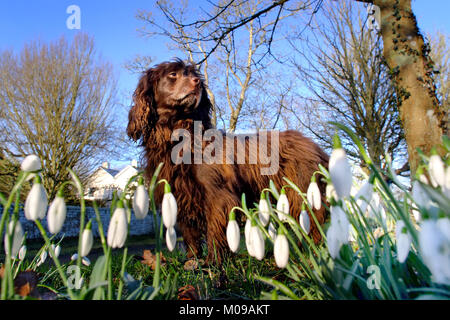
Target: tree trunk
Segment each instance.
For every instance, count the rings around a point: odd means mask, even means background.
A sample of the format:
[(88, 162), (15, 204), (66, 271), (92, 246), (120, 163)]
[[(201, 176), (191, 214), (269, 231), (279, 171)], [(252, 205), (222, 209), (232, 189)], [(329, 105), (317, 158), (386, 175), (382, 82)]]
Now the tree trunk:
[(374, 4), (381, 8), (381, 32), (384, 44), (384, 50), (383, 54), (395, 82), (398, 98), (400, 100), (399, 111), (408, 147), (409, 160), (412, 176), (420, 163), (420, 157), (415, 149), (419, 148), (428, 155), (434, 146), (438, 151), (442, 156), (444, 150), (439, 147), (442, 142), (442, 135), (447, 134), (445, 113), (436, 96), (436, 88), (432, 78), (433, 68), (433, 63), (429, 55), (429, 48), (424, 44), (424, 40), (418, 29), (416, 18), (412, 11), (411, 0), (373, 0)]

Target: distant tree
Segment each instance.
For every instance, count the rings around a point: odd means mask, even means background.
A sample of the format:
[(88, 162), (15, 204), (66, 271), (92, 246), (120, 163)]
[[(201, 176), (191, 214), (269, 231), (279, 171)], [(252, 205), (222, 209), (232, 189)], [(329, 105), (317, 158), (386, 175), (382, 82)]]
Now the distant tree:
[[(396, 92), (382, 54), (382, 41), (378, 34), (369, 30), (366, 25), (367, 15), (351, 2), (345, 1), (338, 1), (331, 3), (326, 3), (322, 8), (320, 19), (314, 19), (310, 24), (315, 31), (310, 37), (292, 43), (297, 58), (295, 63), (297, 67), (299, 79), (304, 82), (309, 94), (301, 99), (293, 109), (293, 114), (325, 148), (332, 149), (332, 137), (335, 129), (327, 121), (340, 122), (353, 130), (366, 148), (373, 162), (379, 167), (384, 169), (384, 155), (389, 154), (392, 159), (401, 161), (397, 173), (408, 172), (406, 146), (404, 136), (399, 117)], [(359, 156), (358, 150), (352, 141), (344, 136), (343, 141), (348, 154), (363, 167), (368, 167)]]
[[(399, 113), (406, 140), (411, 171), (415, 172), (421, 160), (416, 148), (421, 149), (425, 154), (429, 154), (433, 148), (437, 148), (438, 152), (442, 154), (446, 151), (440, 146), (443, 135), (448, 135), (447, 128), (448, 119), (445, 111), (439, 102), (433, 77), (434, 64), (429, 53), (429, 48), (426, 44), (417, 24), (417, 20), (412, 10), (411, 0), (351, 0), (367, 4), (374, 4), (380, 8), (380, 32), (383, 43), (383, 55), (392, 77), (396, 90)], [(203, 32), (198, 36), (192, 36), (188, 41), (195, 42), (200, 41), (214, 43), (205, 55), (205, 59), (219, 48), (226, 39), (228, 35), (236, 32), (253, 21), (260, 23), (272, 22), (268, 31), (269, 37), (266, 43), (267, 53), (273, 54), (274, 33), (279, 25), (280, 17), (295, 10), (299, 13), (312, 15), (318, 13), (325, 0), (293, 1), (286, 0), (272, 1), (267, 0), (260, 3), (256, 12), (251, 12), (246, 15), (233, 17), (218, 24), (216, 22), (220, 16), (230, 16), (229, 12), (248, 0), (222, 0), (212, 4), (215, 14), (210, 14), (206, 19), (202, 18), (189, 22), (178, 23), (177, 28), (192, 29), (204, 28), (208, 32)], [(208, 29), (207, 25), (213, 25), (214, 29)], [(304, 30), (310, 25), (307, 21)]]
[(7, 50), (0, 53), (0, 127), (2, 139), (0, 150), (6, 157), (19, 160), (29, 154), (35, 154), (40, 157), (43, 169), (44, 183), (50, 197), (54, 197), (61, 183), (68, 178), (67, 168), (73, 168), (81, 177), (85, 177), (99, 162), (112, 155), (119, 148), (124, 129), (118, 127), (115, 120), (116, 82), (110, 64), (102, 62), (95, 52), (93, 39), (84, 34), (78, 34), (70, 44), (64, 37), (57, 41), (46, 43), (35, 41), (25, 45), (19, 55)]

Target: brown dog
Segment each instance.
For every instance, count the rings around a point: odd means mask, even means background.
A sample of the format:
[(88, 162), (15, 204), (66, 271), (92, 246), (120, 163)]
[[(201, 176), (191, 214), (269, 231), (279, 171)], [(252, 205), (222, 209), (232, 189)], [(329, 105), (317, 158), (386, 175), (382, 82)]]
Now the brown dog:
[[(246, 193), (247, 205), (259, 201), (261, 190), (269, 186), (271, 179), (279, 189), (286, 184), (282, 177), (286, 177), (295, 183), (305, 193), (311, 178), (319, 163), (327, 168), (329, 158), (317, 145), (297, 131), (259, 133), (243, 137), (225, 134), (212, 128), (210, 118), (211, 104), (206, 92), (203, 80), (194, 65), (186, 64), (180, 60), (162, 63), (146, 71), (142, 76), (134, 93), (134, 105), (129, 112), (128, 135), (135, 141), (140, 141), (144, 151), (145, 174), (149, 179), (160, 162), (164, 163), (159, 177), (169, 181), (179, 209), (177, 222), (190, 255), (200, 253), (202, 236), (206, 237), (208, 248), (208, 261), (220, 260), (228, 250), (225, 232), (230, 211), (234, 206), (239, 206), (242, 193)], [(298, 219), (302, 205), (302, 198), (288, 187), (287, 194), (290, 204), (290, 214)], [(320, 240), (320, 234), (311, 218), (311, 235), (316, 242)], [(323, 207), (314, 214), (320, 223), (324, 222), (326, 213)], [(163, 192), (162, 188), (158, 188), (155, 193), (155, 202), (161, 203)], [(325, 184), (318, 182), (320, 190), (324, 194)]]

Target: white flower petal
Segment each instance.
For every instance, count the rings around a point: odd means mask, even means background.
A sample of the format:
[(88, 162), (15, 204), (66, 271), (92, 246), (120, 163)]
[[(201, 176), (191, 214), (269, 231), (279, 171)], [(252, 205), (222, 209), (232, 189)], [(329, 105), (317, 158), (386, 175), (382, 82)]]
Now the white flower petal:
[(274, 244), (274, 255), (275, 261), (278, 267), (280, 268), (284, 268), (286, 267), (289, 260), (289, 244), (287, 239), (285, 235), (283, 234), (278, 234), (276, 238)]
[(21, 164), (21, 170), (29, 172), (30, 171), (37, 171), (42, 169), (40, 160), (38, 156), (34, 155), (27, 155), (29, 156), (25, 157)]
[(329, 169), (330, 177), (339, 200), (350, 195), (352, 184), (352, 173), (351, 168), (348, 162), (344, 149), (338, 148), (339, 149), (334, 149), (330, 157), (329, 164)]
[[(19, 220), (16, 223), (14, 227), (14, 221), (10, 221), (8, 225), (9, 232), (11, 235), (12, 242), (11, 253), (11, 258), (15, 258), (19, 252), (20, 249), (24, 238), (24, 234), (22, 226)], [(9, 239), (6, 233), (5, 235), (4, 244), (5, 252), (8, 252), (8, 248), (10, 245)]]
[(66, 218), (67, 208), (63, 197), (56, 196), (50, 205), (48, 210), (47, 221), (48, 229), (51, 233), (55, 234), (59, 232), (62, 228)]
[(283, 222), (288, 221), (287, 215), (288, 217), (289, 213), (289, 202), (287, 197), (286, 194), (281, 194), (277, 202), (277, 206), (276, 208), (278, 212), (278, 217), (282, 223)]
[(264, 238), (262, 233), (260, 229), (256, 226), (252, 226), (250, 230), (250, 236), (251, 246), (253, 251), (253, 255), (256, 259), (261, 260), (264, 258), (265, 248)]
[(307, 199), (311, 207), (317, 210), (319, 210), (321, 207), (321, 193), (318, 186), (316, 182), (311, 182), (308, 188), (307, 193)]
[(39, 183), (34, 183), (26, 199), (24, 208), (25, 216), (28, 220), (32, 220), (34, 221), (38, 219), (44, 219), (45, 215), (47, 209), (48, 201), (46, 192), (44, 187)]
[(240, 236), (240, 232), (238, 224), (236, 220), (229, 220), (226, 232), (227, 240), (229, 247), (232, 252), (237, 252), (238, 248), (239, 248)]
[(302, 228), (305, 232), (307, 234), (309, 234), (310, 230), (310, 220), (309, 216), (307, 212), (303, 210), (300, 215), (299, 220), (300, 224)]
[(173, 251), (176, 245), (176, 242), (177, 238), (175, 229), (173, 227), (166, 229), (166, 244), (169, 251)]
[(170, 193), (165, 193), (163, 197), (161, 211), (163, 222), (165, 227), (168, 229), (175, 226), (177, 217), (177, 205), (176, 200), (173, 194), (169, 192)]
[(82, 234), (82, 240), (80, 253), (82, 257), (83, 257), (87, 256), (90, 252), (92, 248), (93, 242), (93, 234), (91, 229), (85, 229)]
[(259, 218), (263, 226), (267, 226), (269, 222), (270, 218), (270, 212), (268, 203), (266, 199), (260, 199), (259, 206)]
[(429, 161), (429, 172), (431, 180), (432, 185), (435, 187), (439, 186), (443, 187), (445, 184), (445, 171), (444, 164), (442, 160), (439, 155), (431, 155)]
[(143, 219), (147, 216), (149, 208), (149, 198), (148, 193), (144, 185), (138, 185), (134, 194), (132, 205), (136, 219)]
[(111, 219), (108, 229), (107, 236), (107, 241), (108, 245), (112, 248), (121, 248), (125, 243), (127, 235), (128, 229), (127, 231), (128, 226), (125, 208), (116, 208)]

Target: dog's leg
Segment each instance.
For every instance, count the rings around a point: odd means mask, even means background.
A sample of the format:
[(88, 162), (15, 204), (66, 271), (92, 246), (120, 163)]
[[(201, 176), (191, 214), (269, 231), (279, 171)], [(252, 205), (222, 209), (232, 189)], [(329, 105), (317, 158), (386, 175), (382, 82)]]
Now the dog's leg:
[(201, 252), (201, 239), (202, 235), (201, 231), (198, 226), (192, 226), (188, 224), (180, 222), (179, 227), (183, 237), (184, 242), (186, 246), (187, 254), (187, 259), (196, 258), (194, 257), (200, 258)]
[(224, 257), (230, 253), (227, 242), (226, 235), (226, 228), (227, 226), (229, 213), (234, 206), (239, 206), (239, 201), (233, 193), (228, 192), (224, 192), (224, 190), (218, 190), (213, 200), (206, 202), (213, 204), (206, 210), (207, 230), (207, 243), (208, 247), (207, 264), (218, 264), (222, 262)]

